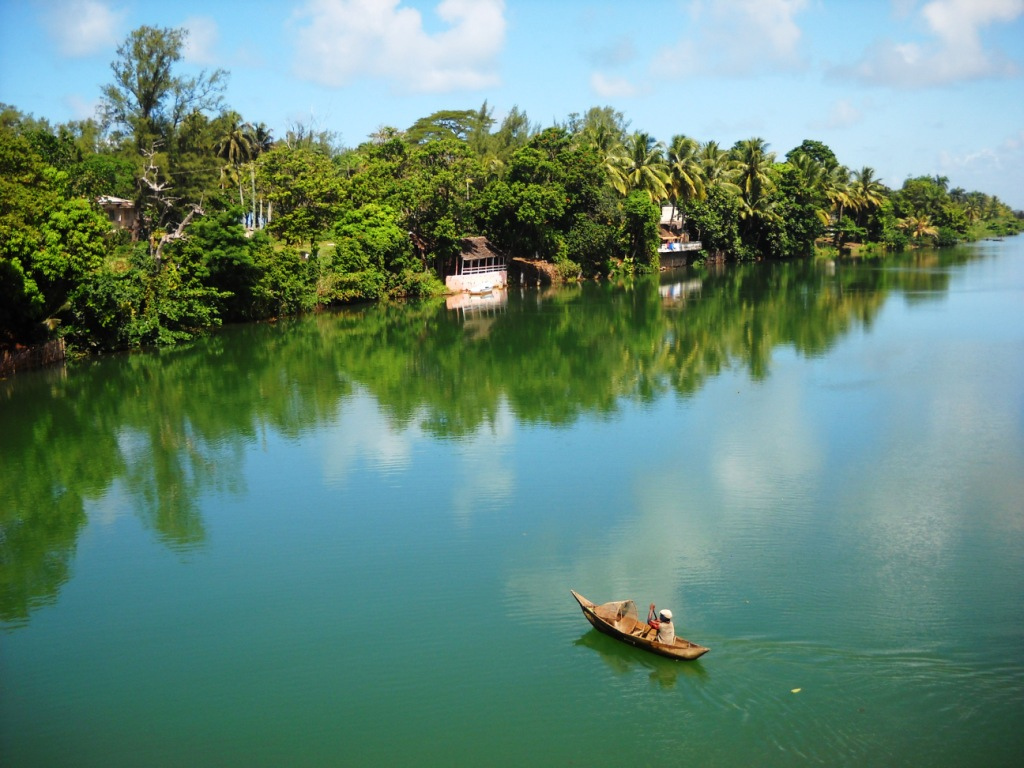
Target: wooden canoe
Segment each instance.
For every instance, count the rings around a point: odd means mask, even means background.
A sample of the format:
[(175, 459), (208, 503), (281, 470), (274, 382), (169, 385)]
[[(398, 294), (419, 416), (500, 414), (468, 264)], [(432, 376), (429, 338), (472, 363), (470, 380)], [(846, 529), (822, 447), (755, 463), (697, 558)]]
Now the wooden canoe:
[(633, 601), (619, 601), (596, 605), (571, 589), (572, 595), (577, 601), (590, 624), (599, 631), (626, 643), (668, 658), (679, 660), (693, 660), (705, 654), (709, 649), (677, 636), (672, 644), (659, 643), (656, 639), (656, 632), (646, 622), (639, 619), (636, 607)]

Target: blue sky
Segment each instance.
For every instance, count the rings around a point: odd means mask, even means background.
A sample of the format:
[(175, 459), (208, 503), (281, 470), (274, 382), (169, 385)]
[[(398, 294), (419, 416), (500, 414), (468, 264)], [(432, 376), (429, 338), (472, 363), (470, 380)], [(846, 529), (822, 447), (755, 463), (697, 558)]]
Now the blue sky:
[(0, 0), (0, 101), (56, 123), (93, 115), (118, 45), (131, 30), (141, 25), (187, 27), (191, 38), (182, 72), (221, 67), (231, 72), (225, 99), (248, 120), (267, 123), (277, 136), (298, 122), (338, 133), (343, 144), (354, 146), (383, 124), (403, 128), (436, 110), (478, 108), (486, 99), (499, 119), (515, 105), (543, 127), (595, 106), (611, 106), (627, 115), (631, 129), (643, 130), (666, 142), (680, 133), (726, 145), (758, 135), (781, 157), (807, 137), (824, 141), (848, 167), (872, 166), (887, 185), (898, 187), (907, 176), (942, 174), (955, 186), (992, 193), (1020, 210), (1024, 203), (1024, 0), (640, 0), (615, 2), (572, 0), (205, 0)]

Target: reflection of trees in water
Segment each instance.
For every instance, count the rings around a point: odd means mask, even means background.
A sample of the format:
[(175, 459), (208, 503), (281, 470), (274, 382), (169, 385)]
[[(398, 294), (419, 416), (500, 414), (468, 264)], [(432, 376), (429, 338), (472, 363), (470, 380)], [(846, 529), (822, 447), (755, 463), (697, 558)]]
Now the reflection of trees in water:
[(5, 495), (0, 520), (0, 616), (6, 621), (23, 621), (34, 606), (52, 599), (67, 576), (77, 537), (85, 521), (84, 500), (102, 498), (117, 480), (141, 517), (169, 547), (199, 546), (206, 535), (197, 501), (212, 490), (230, 494), (244, 492), (242, 465), (248, 444), (259, 444), (270, 431), (290, 439), (338, 418), (340, 405), (356, 386), (372, 394), (395, 430), (415, 423), (437, 437), (459, 436), (496, 424), (503, 407), (523, 422), (568, 426), (583, 414), (610, 416), (624, 401), (651, 402), (669, 391), (688, 397), (725, 368), (743, 366), (755, 379), (769, 375), (772, 350), (787, 345), (808, 356), (821, 355), (854, 325), (869, 326), (890, 290), (933, 293), (947, 288), (951, 254), (910, 256), (908, 267), (893, 261), (831, 268), (813, 263), (742, 265), (712, 272), (691, 269), (680, 277), (688, 286), (685, 302), (665, 300), (654, 277), (622, 285), (590, 284), (547, 292), (510, 290), (507, 303), (482, 334), (464, 326), (462, 315), (433, 302), (363, 307), (274, 324), (237, 327), (183, 349), (89, 361), (71, 368), (67, 376), (50, 374), (46, 387), (30, 376), (0, 382), (0, 483)]
[[(31, 610), (54, 600), (62, 584), (68, 579), (78, 535), (85, 523), (84, 501), (101, 497), (123, 468), (109, 418), (102, 406), (90, 408), (91, 387), (72, 377), (64, 378), (61, 371), (50, 370), (3, 382), (0, 398), (0, 488), (4, 489), (0, 509), (0, 620), (17, 624), (27, 620)], [(81, 425), (96, 429), (87, 439), (69, 434), (68, 426)]]

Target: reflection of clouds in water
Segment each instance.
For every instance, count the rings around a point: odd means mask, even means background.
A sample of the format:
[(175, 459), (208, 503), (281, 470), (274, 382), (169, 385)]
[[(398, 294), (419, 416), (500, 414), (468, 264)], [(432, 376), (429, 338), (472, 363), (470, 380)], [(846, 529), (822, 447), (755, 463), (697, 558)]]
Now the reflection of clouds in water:
[(779, 500), (798, 493), (821, 472), (821, 449), (809, 426), (802, 382), (795, 374), (799, 372), (790, 367), (777, 370), (771, 380), (757, 385), (737, 398), (735, 406), (716, 410), (725, 419), (712, 430), (713, 442), (708, 448), (711, 455), (712, 471), (726, 507), (767, 511), (777, 508)]
[[(781, 373), (765, 383), (752, 385), (741, 375), (710, 384), (716, 390), (705, 395), (717, 401), (705, 409), (715, 417), (713, 423), (671, 412), (668, 423), (689, 425), (685, 433), (668, 428), (672, 443), (652, 437), (650, 462), (636, 462), (637, 471), (618, 480), (627, 485), (626, 513), (610, 528), (588, 528), (579, 532), (576, 553), (559, 572), (520, 570), (509, 577), (510, 595), (527, 613), (530, 606), (547, 605), (570, 585), (594, 601), (633, 598), (644, 617), (649, 601), (674, 610), (680, 618), (680, 631), (684, 633), (695, 608), (687, 603), (688, 589), (719, 582), (723, 577), (722, 549), (760, 529), (780, 507), (780, 502), (802, 496), (822, 471), (821, 450), (814, 437), (798, 379)], [(737, 383), (744, 388), (742, 395), (736, 395)]]
[[(409, 469), (416, 446), (435, 440), (419, 426), (424, 420), (419, 414), (408, 420), (407, 425), (399, 427), (382, 412), (374, 397), (361, 391), (343, 401), (336, 424), (325, 438), (324, 469), (325, 483), (343, 486), (356, 465), (361, 462), (384, 475), (397, 475)], [(451, 473), (452, 506), (460, 525), (470, 520), (475, 510), (504, 503), (513, 494), (514, 474), (506, 459), (507, 448), (513, 439), (515, 428), (515, 418), (507, 404), (501, 403), (492, 421), (482, 423), (473, 434), (460, 436), (454, 456), (458, 463)]]
[(459, 465), (453, 475), (453, 509), (457, 522), (463, 526), (467, 526), (476, 511), (482, 508), (492, 509), (505, 503), (511, 498), (514, 485), (514, 468), (507, 459), (508, 449), (514, 438), (516, 421), (506, 401), (502, 400), (497, 409), (492, 421), (480, 425), (474, 434), (460, 438), (456, 454), (459, 460)]
[[(822, 363), (779, 356), (768, 380), (752, 383), (740, 374), (711, 381), (686, 413), (670, 415), (668, 431), (650, 430), (650, 460), (608, 484), (608, 491), (623, 483), (631, 490), (611, 525), (589, 525), (576, 500), (566, 500), (567, 518), (575, 521), (571, 558), (559, 551), (559, 543), (530, 536), (506, 581), (512, 612), (539, 621), (557, 610), (576, 620), (565, 604), (569, 586), (598, 602), (632, 597), (643, 611), (650, 600), (682, 611), (681, 632), (703, 607), (687, 604), (691, 586), (733, 600), (731, 590), (763, 587), (785, 623), (806, 610), (810, 616), (826, 615), (832, 602), (845, 606), (819, 632), (861, 637), (877, 630), (918, 641), (967, 631), (972, 617), (997, 609), (978, 598), (996, 573), (1019, 572), (1019, 539), (1024, 526), (1024, 452), (1019, 438), (1024, 408), (1021, 357), (986, 344), (971, 350), (953, 338), (926, 345), (900, 336), (898, 355), (886, 344), (856, 342)], [(835, 379), (851, 376), (857, 387), (834, 387)], [(860, 373), (877, 369), (883, 375), (866, 377)], [(728, 615), (733, 603), (718, 605)], [(891, 369), (878, 360), (898, 361)]]
[(856, 574), (867, 621), (886, 632), (914, 632), (937, 639), (967, 632), (999, 607), (981, 596), (990, 591), (993, 575), (1020, 571), (1018, 542), (1024, 525), (1024, 477), (1019, 469), (1024, 465), (1019, 432), (1021, 420), (1021, 374), (1018, 356), (993, 358), (994, 348), (947, 341), (923, 352), (923, 345), (910, 353), (916, 364), (899, 379), (899, 392), (886, 400), (887, 409), (874, 421), (873, 462), (862, 456), (860, 493), (843, 500), (850, 542), (871, 557), (875, 565)]
[(105, 526), (113, 525), (119, 518), (129, 516), (134, 513), (134, 508), (129, 495), (125, 494), (121, 481), (115, 481), (109, 488), (104, 496), (94, 501), (87, 498), (84, 502), (84, 509), (90, 521)]
[(340, 402), (338, 419), (329, 434), (324, 434), (324, 479), (330, 485), (345, 485), (354, 464), (362, 461), (385, 473), (398, 473), (408, 467), (415, 443), (425, 439), (418, 425), (420, 420), (416, 418), (410, 419), (409, 426), (398, 428), (382, 413), (375, 398), (361, 391), (357, 391)]
[[(906, 402), (898, 400), (884, 424), (882, 455), (872, 465), (877, 472), (863, 485), (866, 491), (864, 531), (889, 558), (936, 562), (958, 543), (960, 530), (980, 524), (1019, 532), (1024, 524), (1020, 499), (1024, 497), (1024, 460), (1018, 440), (1020, 398), (1011, 364), (1007, 364), (1006, 376), (992, 376), (993, 360), (973, 361), (972, 355), (991, 354), (990, 347), (981, 352), (966, 344), (943, 347), (944, 354), (932, 353), (933, 364), (907, 383)], [(921, 410), (914, 421), (923, 424), (920, 435), (913, 433), (904, 421), (905, 412), (915, 406)], [(978, 509), (986, 509), (985, 520), (975, 520)]]
[(682, 608), (675, 588), (678, 583), (692, 583), (693, 578), (705, 578), (715, 563), (710, 554), (713, 548), (714, 534), (707, 524), (708, 516), (687, 504), (689, 495), (681, 478), (653, 475), (634, 478), (634, 495), (637, 514), (625, 520), (611, 532), (611, 541), (619, 544), (609, 548), (610, 555), (604, 563), (604, 578), (611, 585), (612, 599), (634, 591), (640, 612), (646, 615), (647, 602), (655, 601), (660, 608), (672, 608), (679, 618)]

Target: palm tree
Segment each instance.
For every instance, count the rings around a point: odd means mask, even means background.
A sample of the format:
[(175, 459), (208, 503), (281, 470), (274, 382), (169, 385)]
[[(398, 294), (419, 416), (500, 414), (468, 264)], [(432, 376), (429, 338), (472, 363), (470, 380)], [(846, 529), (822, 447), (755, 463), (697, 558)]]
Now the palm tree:
[(271, 131), (262, 121), (254, 126), (249, 123), (249, 137), (253, 152), (254, 159), (272, 148), (274, 143)]
[(626, 138), (624, 147), (625, 152), (619, 169), (626, 191), (639, 190), (647, 192), (653, 203), (667, 198), (668, 167), (664, 159), (663, 146), (647, 133), (635, 132)]
[(739, 187), (731, 180), (735, 167), (735, 161), (729, 152), (721, 149), (717, 142), (709, 141), (700, 146), (698, 155), (706, 190), (714, 188), (719, 188), (736, 195), (740, 192)]
[(851, 189), (850, 172), (845, 166), (836, 163), (826, 169), (824, 184), (825, 193), (831, 203), (835, 226), (835, 244), (840, 246), (841, 234), (841, 229), (839, 225), (841, 221), (846, 207), (851, 206), (853, 201)]
[(668, 169), (669, 173), (668, 190), (673, 203), (673, 219), (675, 215), (675, 209), (681, 202), (684, 206), (692, 200), (702, 200), (706, 198), (706, 194), (699, 154), (700, 145), (694, 139), (678, 134), (672, 140), (668, 153)]
[(230, 112), (225, 117), (227, 124), (223, 133), (214, 146), (214, 150), (217, 156), (226, 163), (221, 167), (221, 187), (226, 188), (229, 183), (233, 185), (237, 182), (239, 190), (240, 204), (244, 206), (241, 178), (239, 170), (243, 164), (251, 162), (254, 157), (254, 144), (251, 127), (248, 123), (243, 123), (240, 115), (236, 112)]
[(582, 144), (593, 149), (600, 159), (602, 167), (610, 185), (620, 194), (624, 195), (628, 192), (624, 177), (620, 170), (626, 161), (625, 152), (620, 134), (614, 126), (607, 122), (601, 121), (585, 127), (579, 135)]
[(968, 197), (964, 205), (964, 212), (970, 224), (974, 224), (982, 218), (984, 214), (983, 203), (974, 197)]
[(791, 154), (788, 162), (796, 170), (803, 188), (814, 194), (816, 199), (823, 204), (827, 200), (829, 205), (817, 208), (815, 213), (824, 226), (828, 226), (831, 219), (831, 203), (828, 199), (827, 189), (828, 177), (828, 170), (825, 165), (817, 160), (811, 155), (801, 151)]
[(253, 149), (252, 130), (250, 124), (242, 122), (241, 116), (234, 111), (225, 116), (227, 123), (225, 130), (214, 146), (214, 150), (218, 157), (227, 162), (227, 166), (238, 166), (250, 160), (253, 155)]
[(764, 208), (760, 201), (775, 188), (769, 171), (774, 163), (775, 153), (767, 151), (768, 144), (762, 139), (756, 137), (738, 142), (732, 149), (732, 154), (737, 162), (733, 174), (733, 181), (739, 187), (742, 206), (740, 216), (745, 219), (755, 215)]
[(934, 237), (938, 235), (938, 228), (932, 224), (928, 216), (923, 214), (919, 216), (911, 216), (898, 220), (897, 224), (903, 230), (909, 232), (912, 238), (916, 240), (928, 236)]
[(859, 171), (853, 171), (850, 189), (850, 196), (852, 205), (858, 212), (858, 225), (860, 225), (860, 212), (880, 206), (885, 199), (886, 188), (875, 176), (875, 172), (873, 168), (865, 166)]

